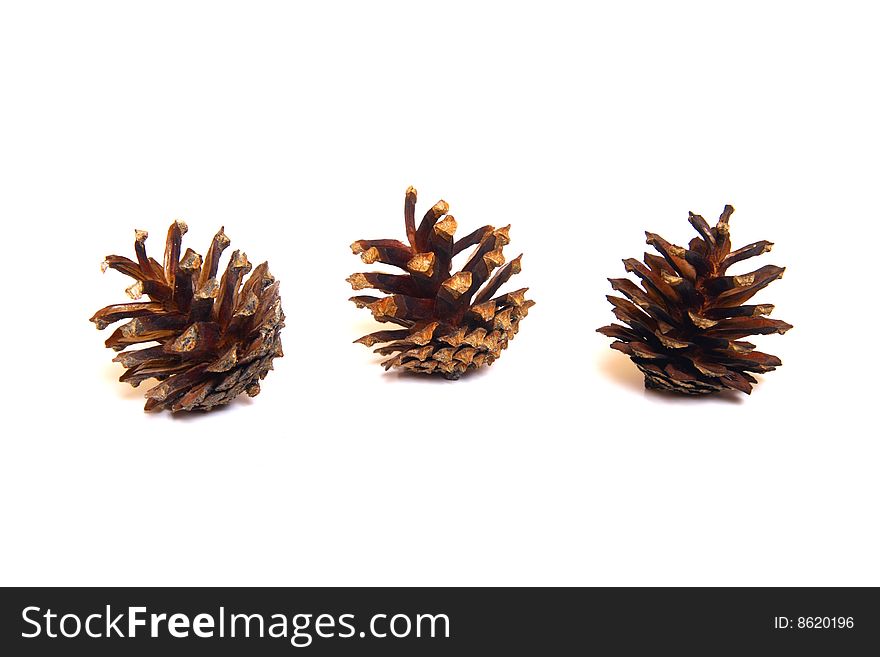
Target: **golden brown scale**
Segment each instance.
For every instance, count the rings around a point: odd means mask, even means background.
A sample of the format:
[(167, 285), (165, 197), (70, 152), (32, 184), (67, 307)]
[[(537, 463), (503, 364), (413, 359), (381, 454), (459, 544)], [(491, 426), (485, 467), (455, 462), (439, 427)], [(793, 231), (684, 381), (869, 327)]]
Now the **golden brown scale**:
[[(357, 296), (350, 298), (357, 306), (368, 308), (377, 321), (398, 324), (402, 329), (379, 331), (365, 336), (356, 341), (368, 346), (383, 344), (376, 352), (391, 357), (383, 362), (386, 370), (392, 367), (423, 374), (441, 374), (449, 379), (457, 379), (466, 372), (493, 363), (517, 333), (520, 323), (535, 302), (525, 299), (526, 288), (497, 296), (500, 287), (521, 270), (521, 255), (506, 264), (502, 250), (509, 242), (509, 226), (497, 229), (487, 225), (456, 241), (453, 236), (458, 226), (445, 201), (436, 202), (416, 227), (415, 214), (416, 190), (411, 187), (406, 192), (404, 214), (407, 243), (394, 240), (358, 240), (350, 247), (367, 265), (379, 262), (395, 267), (404, 273), (355, 273), (347, 279), (354, 290), (374, 288), (391, 296)], [(454, 274), (451, 270), (452, 258), (469, 247), (475, 247), (463, 268)]]
[(784, 268), (768, 265), (747, 274), (729, 276), (728, 268), (739, 262), (770, 251), (771, 242), (760, 241), (732, 251), (729, 222), (734, 207), (726, 205), (715, 227), (711, 227), (701, 216), (689, 213), (689, 221), (699, 234), (686, 249), (669, 243), (657, 234), (646, 232), (647, 242), (661, 255), (645, 254), (643, 263), (633, 259), (623, 260), (626, 270), (640, 278), (641, 288), (628, 279), (609, 279), (614, 290), (624, 297), (608, 296), (617, 318), (627, 326), (615, 324), (601, 328), (597, 331), (616, 340), (610, 347), (628, 355), (644, 374), (646, 387), (688, 394), (706, 394), (732, 388), (749, 394), (757, 381), (750, 373), (770, 372), (782, 364), (779, 358), (755, 350), (755, 345), (741, 339), (750, 335), (784, 333), (793, 326), (785, 322), (766, 318), (774, 308), (770, 304), (744, 305), (759, 291), (783, 275)]
[[(116, 255), (107, 256), (101, 268), (112, 268), (136, 280), (126, 291), (134, 302), (106, 306), (90, 318), (99, 330), (124, 319), (130, 320), (115, 330), (104, 344), (121, 353), (114, 359), (127, 369), (120, 379), (136, 387), (144, 380), (154, 378), (162, 382), (147, 391), (145, 410), (207, 410), (228, 403), (243, 392), (253, 397), (260, 392), (260, 382), (272, 368), (272, 359), (282, 356), (280, 331), (284, 324), (278, 283), (269, 272), (267, 262), (257, 266), (245, 281), (252, 268), (245, 254), (235, 250), (226, 269), (218, 280), (220, 255), (231, 244), (222, 229), (214, 236), (205, 258), (189, 249), (181, 256), (182, 237), (187, 231), (187, 225), (177, 220), (168, 230), (163, 265), (146, 255), (146, 231), (135, 230), (135, 261)], [(128, 346), (157, 341), (155, 346), (124, 351)], [(138, 301), (145, 294), (150, 301)]]

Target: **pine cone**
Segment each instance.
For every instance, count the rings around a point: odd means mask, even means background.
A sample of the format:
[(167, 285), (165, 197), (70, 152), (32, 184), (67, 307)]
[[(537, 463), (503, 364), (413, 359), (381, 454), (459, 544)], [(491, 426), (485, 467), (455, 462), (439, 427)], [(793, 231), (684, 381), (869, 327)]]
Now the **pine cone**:
[[(90, 318), (100, 330), (122, 319), (131, 319), (115, 330), (104, 344), (118, 352), (131, 345), (152, 342), (160, 343), (143, 349), (124, 351), (113, 359), (128, 369), (119, 379), (136, 387), (144, 380), (154, 378), (162, 382), (147, 392), (145, 410), (209, 410), (215, 406), (227, 404), (244, 391), (252, 397), (259, 393), (261, 381), (272, 368), (273, 358), (282, 356), (280, 333), (284, 319), (279, 293), (279, 284), (269, 272), (267, 262), (257, 266), (247, 280), (242, 282), (252, 267), (244, 253), (235, 250), (219, 282), (216, 278), (221, 254), (230, 242), (221, 228), (213, 239), (205, 259), (190, 249), (181, 256), (182, 236), (188, 231), (185, 223), (177, 220), (168, 230), (163, 266), (145, 253), (146, 231), (135, 230), (136, 262), (117, 255), (107, 256), (101, 270), (112, 268), (134, 279), (135, 283), (125, 291), (135, 302), (106, 306)], [(150, 301), (136, 302), (145, 293)]]
[[(381, 262), (404, 270), (405, 274), (357, 273), (347, 279), (354, 290), (373, 288), (392, 295), (383, 297), (357, 296), (351, 299), (358, 307), (368, 307), (377, 321), (394, 323), (405, 328), (372, 333), (355, 341), (370, 347), (378, 343), (391, 343), (374, 350), (383, 355), (397, 354), (382, 362), (386, 370), (393, 367), (424, 374), (441, 373), (448, 379), (457, 379), (468, 370), (492, 364), (516, 333), (520, 322), (534, 302), (525, 299), (526, 288), (492, 298), (503, 284), (520, 271), (522, 254), (504, 266), (503, 247), (509, 243), (509, 226), (497, 229), (487, 225), (456, 241), (452, 238), (458, 224), (448, 212), (448, 204), (441, 200), (430, 209), (416, 228), (415, 220), (416, 190), (410, 186), (405, 195), (404, 215), (408, 245), (396, 240), (359, 240), (350, 247), (367, 264)], [(451, 275), (451, 259), (465, 249), (477, 245), (461, 271)]]
[(647, 232), (647, 242), (662, 255), (644, 254), (644, 264), (635, 259), (623, 260), (626, 270), (641, 278), (642, 289), (627, 279), (609, 279), (613, 289), (623, 294), (627, 299), (608, 295), (616, 316), (629, 327), (614, 324), (598, 329), (600, 333), (617, 340), (610, 347), (628, 355), (644, 374), (646, 387), (688, 394), (708, 394), (728, 388), (750, 393), (757, 380), (748, 372), (762, 373), (772, 371), (782, 364), (779, 358), (755, 350), (755, 345), (739, 339), (754, 334), (783, 334), (792, 327), (786, 322), (765, 318), (774, 309), (773, 305), (742, 305), (757, 292), (782, 276), (784, 268), (768, 265), (748, 274), (731, 276), (726, 273), (731, 265), (769, 251), (773, 244), (763, 240), (731, 252), (729, 219), (735, 208), (727, 204), (714, 229), (700, 216), (689, 212), (689, 222), (701, 236), (691, 240), (688, 250), (669, 243), (656, 234)]

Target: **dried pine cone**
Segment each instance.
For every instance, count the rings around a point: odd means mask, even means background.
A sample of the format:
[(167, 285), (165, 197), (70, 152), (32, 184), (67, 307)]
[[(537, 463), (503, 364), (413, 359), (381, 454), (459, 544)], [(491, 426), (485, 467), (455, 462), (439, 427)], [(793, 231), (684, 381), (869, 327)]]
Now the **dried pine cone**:
[(617, 318), (629, 327), (613, 324), (597, 331), (617, 340), (611, 347), (628, 355), (644, 374), (646, 387), (688, 394), (708, 394), (728, 388), (750, 393), (757, 380), (748, 372), (766, 373), (781, 365), (779, 357), (755, 351), (755, 345), (740, 339), (753, 334), (784, 333), (792, 327), (787, 322), (765, 318), (775, 307), (768, 304), (743, 306), (754, 294), (782, 276), (784, 268), (768, 265), (748, 274), (731, 276), (726, 273), (731, 265), (769, 251), (773, 244), (763, 240), (731, 252), (729, 218), (735, 209), (727, 204), (714, 229), (700, 216), (689, 213), (689, 221), (701, 236), (692, 240), (687, 249), (668, 243), (656, 234), (647, 232), (647, 242), (662, 255), (644, 254), (644, 264), (634, 259), (623, 260), (626, 270), (641, 278), (642, 289), (627, 279), (609, 279), (613, 288), (627, 298), (608, 296)]
[[(520, 272), (521, 255), (504, 265), (503, 247), (509, 243), (509, 226), (497, 229), (487, 225), (456, 241), (452, 239), (457, 226), (445, 201), (440, 201), (429, 210), (417, 228), (415, 221), (416, 190), (410, 186), (405, 195), (404, 215), (408, 244), (393, 240), (360, 240), (352, 244), (352, 251), (368, 264), (380, 262), (400, 268), (405, 274), (357, 273), (346, 279), (355, 290), (373, 288), (392, 295), (383, 297), (357, 296), (351, 299), (357, 306), (369, 308), (377, 321), (394, 323), (405, 328), (372, 333), (355, 341), (368, 346), (391, 342), (375, 351), (384, 355), (397, 354), (382, 362), (386, 369), (393, 367), (425, 374), (439, 373), (450, 379), (457, 379), (468, 370), (492, 364), (516, 333), (520, 322), (534, 302), (525, 299), (526, 288), (491, 298), (511, 276)], [(451, 259), (465, 249), (477, 245), (461, 271), (451, 274)]]
[(273, 358), (283, 356), (279, 333), (285, 322), (279, 294), (279, 284), (269, 272), (267, 262), (257, 266), (247, 280), (242, 282), (252, 267), (244, 253), (235, 250), (219, 282), (216, 278), (221, 254), (230, 242), (221, 228), (213, 239), (205, 259), (190, 249), (181, 256), (182, 236), (188, 231), (185, 223), (177, 220), (168, 230), (163, 266), (145, 253), (146, 231), (135, 230), (136, 262), (117, 255), (107, 256), (101, 269), (112, 268), (136, 280), (126, 291), (134, 301), (146, 294), (151, 300), (107, 306), (95, 313), (91, 320), (100, 330), (120, 320), (131, 318), (106, 340), (106, 346), (118, 351), (135, 344), (158, 342), (156, 346), (122, 352), (113, 359), (128, 369), (119, 379), (136, 387), (144, 380), (154, 378), (163, 382), (147, 391), (145, 410), (206, 410), (229, 403), (243, 391), (252, 397), (259, 393), (261, 381), (272, 368)]

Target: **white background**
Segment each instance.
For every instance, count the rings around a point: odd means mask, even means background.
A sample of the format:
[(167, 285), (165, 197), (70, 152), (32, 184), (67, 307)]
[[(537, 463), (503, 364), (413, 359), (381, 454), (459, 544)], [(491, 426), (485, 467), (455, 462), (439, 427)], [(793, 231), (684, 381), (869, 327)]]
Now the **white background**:
[[(0, 212), (5, 276), (2, 331), (3, 434), (0, 461), (0, 580), (3, 584), (220, 585), (879, 585), (876, 275), (878, 151), (877, 18), (866, 5), (843, 3), (381, 3), (3, 3), (0, 15)], [(285, 354), (257, 397), (207, 415), (175, 418), (142, 412), (142, 391), (115, 381), (122, 371), (87, 318), (102, 305), (123, 301), (128, 279), (97, 266), (108, 253), (131, 255), (134, 227), (151, 231), (148, 248), (159, 255), (165, 229), (178, 216), (191, 226), (184, 243), (202, 253), (219, 225), (255, 264), (267, 258), (283, 284)], [(748, 396), (685, 399), (645, 393), (636, 368), (593, 329), (612, 321), (606, 276), (625, 276), (620, 258), (642, 255), (646, 228), (680, 244), (692, 238), (688, 209), (713, 219), (729, 201), (736, 244), (769, 238), (777, 248), (751, 265), (787, 265), (786, 277), (757, 296), (796, 329), (756, 341), (785, 362)], [(514, 287), (528, 285), (537, 304), (503, 358), (485, 372), (454, 382), (386, 375), (368, 349), (350, 342), (374, 327), (367, 312), (348, 303), (347, 274), (366, 269), (347, 247), (358, 238), (404, 238), (402, 205), (407, 185), (418, 188), (420, 212), (444, 197), (464, 234), (484, 224), (513, 225), (507, 256), (526, 253)]]

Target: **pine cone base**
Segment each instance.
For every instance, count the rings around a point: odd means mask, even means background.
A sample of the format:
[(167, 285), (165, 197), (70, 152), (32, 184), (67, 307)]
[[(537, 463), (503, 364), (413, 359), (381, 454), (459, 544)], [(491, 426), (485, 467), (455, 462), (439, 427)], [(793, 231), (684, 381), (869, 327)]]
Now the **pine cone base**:
[(711, 394), (722, 391), (724, 387), (709, 380), (678, 381), (669, 376), (662, 370), (651, 364), (634, 361), (639, 370), (644, 374), (645, 379), (644, 384), (646, 389), (653, 390), (667, 391), (682, 394), (698, 396)]
[[(439, 374), (450, 380), (457, 380), (468, 371), (491, 365), (498, 359), (519, 330), (519, 322), (526, 316), (533, 302), (526, 300), (520, 295), (516, 299), (500, 305), (492, 321), (464, 327), (441, 326), (439, 322), (416, 326), (406, 339), (378, 348), (376, 352), (383, 355), (396, 354), (382, 363), (386, 370), (394, 368), (417, 374)], [(370, 336), (366, 336), (357, 342), (370, 345)]]
[[(252, 398), (257, 396), (261, 390), (260, 382), (274, 369), (273, 364), (274, 358), (283, 355), (280, 338), (280, 331), (284, 324), (284, 314), (280, 311), (267, 327), (261, 341), (263, 345), (254, 356), (255, 360), (240, 365), (227, 372), (212, 376), (208, 372), (202, 373), (203, 382), (190, 390), (170, 394), (162, 385), (152, 388), (147, 394), (146, 411), (158, 410), (185, 411), (210, 411), (216, 407), (228, 404), (244, 392)], [(132, 382), (133, 387), (137, 387), (140, 382)], [(162, 382), (169, 377), (156, 378)], [(125, 362), (116, 357), (115, 362)]]

